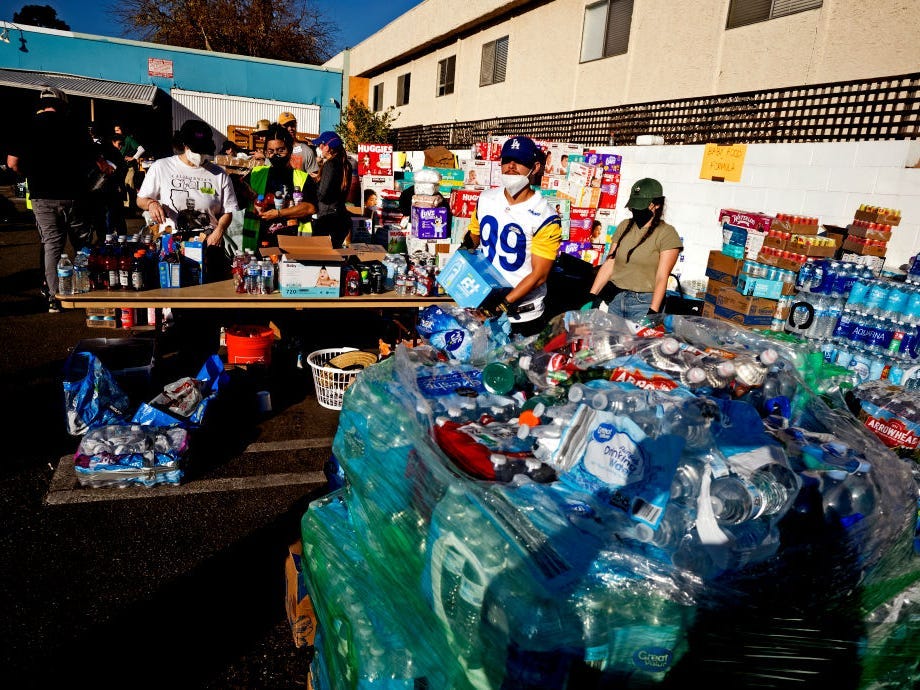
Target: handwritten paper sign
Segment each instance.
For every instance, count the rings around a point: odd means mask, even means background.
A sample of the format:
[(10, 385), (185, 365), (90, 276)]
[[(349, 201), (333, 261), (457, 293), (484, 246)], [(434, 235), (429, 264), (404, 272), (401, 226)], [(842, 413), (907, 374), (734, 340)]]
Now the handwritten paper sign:
[(742, 174), (746, 150), (746, 144), (723, 145), (715, 144), (706, 144), (704, 152), (700, 174), (700, 178), (715, 181), (724, 181), (739, 182)]

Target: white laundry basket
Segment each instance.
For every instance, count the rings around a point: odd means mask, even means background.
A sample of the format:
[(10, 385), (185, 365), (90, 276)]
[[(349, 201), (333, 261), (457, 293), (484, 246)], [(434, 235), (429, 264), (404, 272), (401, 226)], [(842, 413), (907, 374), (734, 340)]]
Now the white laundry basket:
[(328, 409), (341, 410), (345, 391), (363, 369), (353, 369), (345, 370), (332, 366), (327, 366), (329, 361), (341, 355), (351, 352), (360, 353), (364, 357), (355, 357), (365, 366), (376, 361), (372, 354), (359, 351), (355, 348), (345, 347), (316, 350), (307, 356), (307, 361), (312, 371), (317, 398), (320, 405)]

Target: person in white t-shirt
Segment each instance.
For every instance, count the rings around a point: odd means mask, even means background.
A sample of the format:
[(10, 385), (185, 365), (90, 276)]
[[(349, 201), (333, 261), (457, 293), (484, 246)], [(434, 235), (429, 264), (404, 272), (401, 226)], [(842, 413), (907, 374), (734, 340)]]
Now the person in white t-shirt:
[(181, 240), (204, 236), (205, 252), (205, 280), (209, 281), (223, 279), (230, 268), (223, 244), (224, 235), (232, 219), (232, 213), (239, 209), (231, 178), (222, 168), (208, 161), (216, 149), (210, 126), (199, 120), (187, 120), (174, 137), (174, 147), (183, 153), (155, 161), (150, 167), (138, 193), (137, 204), (146, 214), (148, 222), (173, 225), (173, 231)]
[(151, 166), (138, 193), (137, 204), (142, 210), (146, 211), (151, 221), (160, 224), (167, 223), (174, 226), (176, 232), (188, 236), (204, 233), (206, 245), (214, 247), (220, 246), (225, 232), (231, 220), (231, 214), (239, 208), (230, 176), (221, 168), (208, 160), (215, 150), (210, 126), (199, 120), (187, 120), (175, 135), (174, 144), (183, 153), (155, 161)]

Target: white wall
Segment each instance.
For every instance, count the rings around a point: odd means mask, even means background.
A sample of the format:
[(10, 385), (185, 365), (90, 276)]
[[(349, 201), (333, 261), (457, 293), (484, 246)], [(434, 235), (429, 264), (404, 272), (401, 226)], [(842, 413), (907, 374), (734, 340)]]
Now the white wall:
[[(883, 141), (875, 142), (793, 144), (748, 144), (740, 183), (714, 182), (699, 178), (704, 145), (604, 147), (597, 151), (620, 154), (623, 158), (617, 221), (629, 216), (624, 207), (630, 186), (640, 178), (651, 177), (661, 181), (666, 196), (665, 219), (674, 226), (683, 239), (685, 248), (676, 270), (686, 279), (703, 279), (709, 250), (721, 248), (722, 238), (718, 215), (723, 207), (771, 214), (784, 213), (817, 217), (820, 223), (841, 226), (849, 225), (861, 203), (902, 210), (902, 221), (893, 231), (886, 258), (886, 268), (898, 268), (920, 249), (920, 141)], [(423, 164), (423, 154), (417, 152), (411, 157), (417, 170)], [(458, 156), (467, 157), (470, 151), (457, 151)]]

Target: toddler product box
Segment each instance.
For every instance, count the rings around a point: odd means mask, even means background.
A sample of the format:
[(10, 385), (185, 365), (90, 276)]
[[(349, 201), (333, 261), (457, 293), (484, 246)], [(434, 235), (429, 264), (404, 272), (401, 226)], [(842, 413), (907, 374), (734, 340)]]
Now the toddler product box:
[(465, 187), (482, 188), (490, 186), (491, 182), (492, 166), (491, 161), (471, 159), (460, 162), (464, 175), (463, 182)]
[(332, 247), (330, 237), (296, 236), (278, 236), (280, 256), (278, 267), (279, 291), (283, 297), (312, 298), (339, 297), (341, 293), (342, 271), (346, 258)]
[(437, 277), (437, 281), (451, 298), (462, 308), (477, 308), (495, 291), (506, 293), (512, 288), (479, 251), (471, 252), (464, 249), (457, 249), (450, 257)]
[(358, 143), (358, 171), (361, 176), (369, 175), (376, 176), (393, 176), (393, 146), (389, 144), (378, 144)]
[(413, 230), (413, 235), (419, 239), (446, 239), (450, 237), (449, 208), (441, 206), (435, 208), (412, 206), (411, 213), (411, 223)]
[(478, 202), (480, 190), (475, 190), (460, 189), (452, 191), (450, 199), (450, 209), (453, 217), (471, 218)]

